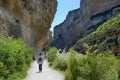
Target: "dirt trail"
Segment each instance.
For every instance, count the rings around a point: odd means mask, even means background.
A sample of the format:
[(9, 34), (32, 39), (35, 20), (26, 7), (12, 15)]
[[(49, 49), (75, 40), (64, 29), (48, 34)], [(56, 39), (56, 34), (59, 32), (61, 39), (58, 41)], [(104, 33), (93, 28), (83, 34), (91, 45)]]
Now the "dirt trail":
[(48, 63), (45, 59), (44, 61), (43, 66), (43, 70), (40, 74), (38, 71), (38, 65), (36, 61), (34, 61), (32, 65), (31, 66), (31, 67), (28, 72), (28, 76), (23, 80), (64, 80), (64, 76), (58, 72), (48, 67)]

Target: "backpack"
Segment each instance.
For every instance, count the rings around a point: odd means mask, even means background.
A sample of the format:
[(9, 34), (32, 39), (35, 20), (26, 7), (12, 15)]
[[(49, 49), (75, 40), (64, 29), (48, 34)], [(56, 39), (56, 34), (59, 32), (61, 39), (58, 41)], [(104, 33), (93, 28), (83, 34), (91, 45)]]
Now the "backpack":
[(40, 56), (39, 61), (39, 62), (43, 61), (43, 60)]

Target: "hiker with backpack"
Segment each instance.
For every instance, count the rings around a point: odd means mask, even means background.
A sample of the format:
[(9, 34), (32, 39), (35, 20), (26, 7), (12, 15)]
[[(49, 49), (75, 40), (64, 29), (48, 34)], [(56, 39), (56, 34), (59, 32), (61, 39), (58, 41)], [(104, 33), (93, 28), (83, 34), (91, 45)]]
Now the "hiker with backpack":
[(43, 56), (41, 52), (39, 55), (39, 57), (37, 61), (37, 62), (39, 66), (39, 72), (42, 72), (42, 68), (43, 60)]

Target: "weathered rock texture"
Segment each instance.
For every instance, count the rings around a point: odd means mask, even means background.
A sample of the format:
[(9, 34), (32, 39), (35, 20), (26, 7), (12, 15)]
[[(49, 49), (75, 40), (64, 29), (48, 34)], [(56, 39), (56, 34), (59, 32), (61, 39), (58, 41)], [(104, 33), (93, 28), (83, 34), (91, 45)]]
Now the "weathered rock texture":
[(4, 33), (7, 36), (11, 36), (11, 35), (17, 38), (23, 38), (29, 47), (34, 47), (35, 51), (38, 51), (42, 49), (49, 41), (50, 34), (49, 33), (49, 29), (55, 13), (56, 12), (57, 2), (56, 0), (0, 0), (0, 28)]
[(120, 0), (81, 0), (80, 8), (69, 12), (69, 14), (67, 16), (65, 21), (59, 25), (57, 25), (54, 29), (54, 41), (52, 42), (52, 46), (54, 46), (58, 48), (62, 48), (62, 49), (66, 47), (69, 48), (76, 43), (77, 40), (92, 32), (93, 31), (95, 31), (98, 27), (101, 24), (107, 20), (111, 17), (119, 13), (120, 11)]
[[(119, 31), (113, 30), (112, 29), (113, 32), (108, 33), (104, 33), (104, 36), (103, 34), (96, 37), (92, 37), (87, 39), (88, 40), (83, 41), (78, 44), (78, 43), (75, 45), (73, 49), (78, 52), (84, 54), (86, 54), (87, 50), (88, 51), (92, 53), (94, 52), (94, 53), (98, 54), (105, 51), (109, 50), (113, 52), (114, 54), (115, 52), (115, 55), (120, 57), (120, 29)], [(85, 45), (89, 46), (91, 48), (87, 49)], [(105, 31), (108, 32), (110, 31)]]
[[(103, 52), (103, 53), (107, 51), (112, 51), (114, 53), (115, 53), (116, 56), (120, 57), (120, 12), (119, 14), (111, 18), (97, 28), (97, 30), (91, 33), (85, 37), (81, 39), (78, 41), (77, 42), (77, 43), (71, 48), (78, 52), (83, 54), (90, 53), (88, 52), (92, 53), (99, 54)], [(106, 52), (108, 53), (110, 52)]]

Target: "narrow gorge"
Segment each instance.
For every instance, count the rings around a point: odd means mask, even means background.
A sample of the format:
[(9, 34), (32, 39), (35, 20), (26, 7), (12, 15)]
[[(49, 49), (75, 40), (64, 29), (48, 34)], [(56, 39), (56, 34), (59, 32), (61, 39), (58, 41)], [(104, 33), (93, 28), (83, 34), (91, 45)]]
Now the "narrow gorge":
[[(0, 80), (57, 80), (120, 80), (120, 0), (0, 0)], [(67, 15), (65, 20), (60, 24), (61, 16), (65, 18), (63, 12), (67, 11), (65, 10), (69, 11)], [(57, 11), (59, 14), (56, 21), (56, 15)], [(59, 23), (59, 25), (54, 24), (54, 21)], [(50, 30), (54, 27), (53, 34)], [(61, 7), (62, 12), (58, 12)], [(77, 6), (73, 5), (77, 3)], [(59, 6), (60, 2), (62, 4)]]

